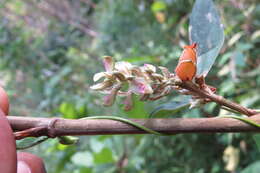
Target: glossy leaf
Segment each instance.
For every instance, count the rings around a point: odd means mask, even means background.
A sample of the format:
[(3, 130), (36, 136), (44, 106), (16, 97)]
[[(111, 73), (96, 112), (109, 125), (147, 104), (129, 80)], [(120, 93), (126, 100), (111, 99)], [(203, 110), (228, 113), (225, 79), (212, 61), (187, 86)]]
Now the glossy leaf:
[(197, 42), (198, 44), (197, 52), (198, 54), (197, 71), (197, 75), (202, 75), (206, 76), (209, 71), (214, 63), (216, 58), (217, 57), (222, 46), (224, 41), (224, 35), (223, 26), (220, 21), (220, 17), (219, 16), (216, 8), (212, 0), (196, 0), (191, 14), (189, 30), (190, 34), (190, 39), (191, 43)]
[(154, 109), (150, 115), (151, 117), (154, 116), (162, 116), (171, 115), (190, 105), (190, 100), (187, 99), (186, 101), (186, 99), (182, 101), (174, 101), (163, 104)]

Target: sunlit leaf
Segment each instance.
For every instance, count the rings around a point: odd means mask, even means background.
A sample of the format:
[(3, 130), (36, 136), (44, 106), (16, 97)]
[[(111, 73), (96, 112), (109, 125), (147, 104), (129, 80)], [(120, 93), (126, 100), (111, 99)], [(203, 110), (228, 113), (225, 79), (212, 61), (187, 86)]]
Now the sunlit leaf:
[(81, 105), (77, 106), (77, 118), (82, 118), (87, 116), (88, 115), (88, 111), (86, 105)]
[(165, 2), (161, 1), (156, 1), (152, 4), (151, 8), (153, 12), (157, 12), (160, 11), (165, 10), (167, 6), (166, 6)]
[(144, 56), (136, 56), (124, 58), (124, 60), (130, 63), (141, 64), (148, 63), (146, 62), (151, 62), (155, 61), (155, 58), (152, 56), (142, 55)]
[(68, 118), (72, 119), (77, 117), (77, 111), (74, 104), (69, 103), (65, 102), (63, 102), (59, 107), (59, 112), (62, 113), (63, 118)]
[(230, 48), (232, 45), (233, 45), (243, 36), (244, 32), (240, 31), (242, 32), (239, 32), (233, 35), (229, 40), (227, 44)]
[(194, 42), (198, 43), (198, 60), (197, 75), (202, 75), (206, 76), (209, 71), (214, 63), (215, 60), (223, 44), (224, 40), (224, 35), (223, 26), (220, 21), (220, 18), (217, 11), (215, 6), (212, 0), (196, 0), (195, 4), (192, 11), (190, 19), (190, 24), (189, 29), (191, 42), (194, 43)]
[(162, 116), (171, 115), (190, 105), (190, 100), (187, 99), (186, 101), (186, 99), (182, 101), (174, 101), (163, 104), (154, 109), (150, 115), (151, 116)]

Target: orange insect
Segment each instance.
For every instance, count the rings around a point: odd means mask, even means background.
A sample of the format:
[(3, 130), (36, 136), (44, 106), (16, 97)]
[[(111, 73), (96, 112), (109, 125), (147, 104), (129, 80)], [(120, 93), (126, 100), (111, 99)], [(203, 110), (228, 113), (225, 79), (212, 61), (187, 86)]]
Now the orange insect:
[(188, 81), (192, 80), (196, 73), (197, 53), (196, 55), (196, 53), (197, 43), (192, 43), (194, 44), (184, 46), (184, 49), (181, 56), (180, 56), (178, 64), (175, 70), (176, 75), (183, 81)]

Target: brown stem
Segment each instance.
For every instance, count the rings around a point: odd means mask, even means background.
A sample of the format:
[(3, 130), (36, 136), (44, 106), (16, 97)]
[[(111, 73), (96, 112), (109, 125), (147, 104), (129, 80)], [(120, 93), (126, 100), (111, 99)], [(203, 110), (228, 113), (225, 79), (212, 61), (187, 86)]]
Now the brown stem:
[[(25, 131), (30, 133), (26, 133), (26, 137), (50, 136), (50, 130), (52, 138), (53, 137), (70, 135), (74, 136), (81, 135), (97, 135), (120, 134), (146, 134), (147, 132), (127, 124), (117, 121), (113, 120), (99, 119), (80, 119), (76, 120), (68, 119), (55, 119), (55, 123), (50, 126), (50, 123), (53, 122), (53, 118), (41, 118), (29, 117), (7, 116), (13, 130), (16, 131)], [(235, 119), (214, 117), (215, 118), (184, 118), (162, 119), (130, 119), (133, 121), (147, 127), (151, 129), (165, 134), (188, 133), (206, 133), (229, 132), (260, 132), (260, 128), (258, 128)], [(260, 114), (247, 118), (260, 124)], [(38, 131), (34, 129), (38, 129)]]
[(256, 115), (258, 112), (251, 109), (246, 108), (234, 102), (228, 100), (221, 96), (207, 92), (207, 91), (201, 89), (191, 82), (187, 81), (189, 82), (183, 82), (179, 84), (179, 86), (192, 92), (196, 95), (197, 95), (203, 98), (207, 98), (221, 105), (225, 106), (234, 110), (241, 113), (242, 114), (249, 116)]
[(16, 132), (14, 134), (16, 140), (22, 139), (28, 137), (35, 137), (42, 136), (42, 134), (45, 134), (46, 127), (42, 126), (37, 127), (31, 128)]

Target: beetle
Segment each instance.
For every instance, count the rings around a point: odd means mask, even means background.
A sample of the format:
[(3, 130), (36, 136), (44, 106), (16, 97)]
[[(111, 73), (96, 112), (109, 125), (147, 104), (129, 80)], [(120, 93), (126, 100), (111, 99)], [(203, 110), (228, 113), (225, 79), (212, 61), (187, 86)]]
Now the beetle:
[(178, 77), (183, 81), (191, 81), (194, 77), (196, 74), (197, 66), (196, 68), (197, 62), (197, 53), (196, 49), (198, 45), (196, 44), (198, 43), (192, 43), (194, 44), (184, 46), (184, 49), (179, 59), (179, 61), (177, 67), (175, 68), (175, 72)]

